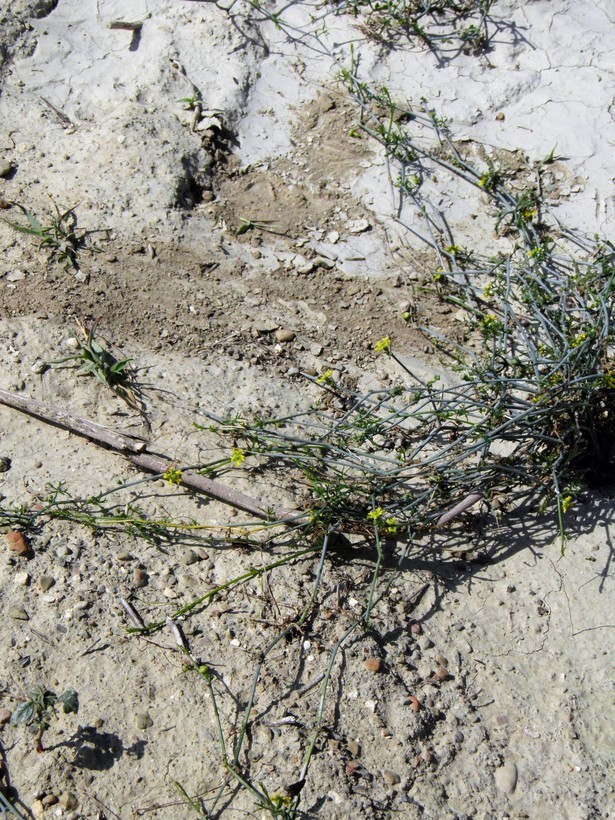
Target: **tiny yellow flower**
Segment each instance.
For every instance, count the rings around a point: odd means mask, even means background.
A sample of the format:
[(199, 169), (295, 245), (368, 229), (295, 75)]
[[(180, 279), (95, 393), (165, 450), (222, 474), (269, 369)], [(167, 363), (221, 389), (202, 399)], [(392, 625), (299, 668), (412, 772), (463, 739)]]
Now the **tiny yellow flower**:
[(572, 346), (575, 348), (579, 346), (585, 342), (590, 336), (585, 332), (581, 332), (572, 342)]
[(381, 521), (384, 515), (384, 511), (382, 507), (379, 506), (374, 509), (368, 513), (367, 517), (368, 519), (378, 523), (380, 521)]
[(242, 449), (238, 448), (234, 448), (231, 457), (231, 463), (237, 466), (241, 466), (245, 462), (246, 456)]
[(571, 496), (565, 496), (567, 497), (563, 498), (561, 504), (562, 510), (565, 514), (570, 508), (574, 502), (574, 498)]
[(395, 534), (398, 529), (398, 522), (397, 518), (393, 516), (386, 519), (384, 525), (385, 532), (388, 534)]
[(332, 369), (328, 369), (322, 373), (317, 379), (317, 383), (321, 385), (326, 384), (334, 385), (334, 381), (332, 377), (333, 371)]
[(171, 486), (178, 485), (182, 484), (182, 470), (178, 468), (171, 467), (164, 473), (163, 477)]
[(387, 335), (381, 339), (375, 344), (375, 349), (376, 353), (385, 352), (390, 355), (391, 349), (391, 340)]

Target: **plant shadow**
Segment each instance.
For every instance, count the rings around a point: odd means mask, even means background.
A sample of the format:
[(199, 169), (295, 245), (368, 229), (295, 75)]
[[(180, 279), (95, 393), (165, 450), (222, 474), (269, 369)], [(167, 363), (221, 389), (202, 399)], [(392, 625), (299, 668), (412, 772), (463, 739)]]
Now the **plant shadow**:
[(74, 766), (93, 771), (108, 771), (122, 758), (124, 754), (137, 760), (144, 757), (147, 740), (138, 740), (129, 747), (125, 747), (123, 741), (118, 735), (108, 732), (100, 732), (97, 728), (90, 726), (82, 726), (69, 740), (47, 748), (51, 750), (61, 747), (75, 749)]

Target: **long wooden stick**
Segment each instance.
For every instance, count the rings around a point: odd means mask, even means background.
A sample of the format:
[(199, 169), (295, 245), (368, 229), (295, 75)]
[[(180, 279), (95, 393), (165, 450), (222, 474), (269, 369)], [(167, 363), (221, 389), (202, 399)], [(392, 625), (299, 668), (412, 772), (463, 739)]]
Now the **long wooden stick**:
[[(181, 478), (182, 484), (192, 489), (210, 496), (218, 500), (263, 519), (269, 518), (270, 514), (262, 505), (250, 496), (193, 472), (189, 471), (182, 471)], [(127, 456), (131, 463), (143, 470), (159, 474), (163, 474), (172, 467), (177, 467), (177, 462), (146, 452), (138, 454), (131, 454)], [(277, 520), (286, 516), (286, 513), (272, 508), (270, 516)]]
[(52, 405), (34, 400), (25, 396), (19, 396), (8, 391), (0, 389), (0, 403), (12, 407), (46, 422), (86, 437), (99, 444), (106, 445), (113, 449), (121, 451), (142, 452), (146, 446), (145, 442), (136, 438), (109, 429), (87, 419), (75, 416), (70, 413)]
[[(97, 444), (108, 447), (121, 453), (140, 469), (159, 474), (163, 474), (173, 467), (177, 467), (177, 462), (162, 456), (147, 452), (145, 442), (110, 429), (84, 418), (75, 416), (50, 404), (36, 401), (25, 396), (19, 396), (0, 388), (0, 403), (33, 416), (41, 420), (85, 437)], [(292, 516), (296, 517), (297, 513), (279, 510), (274, 508), (270, 510), (250, 496), (190, 471), (184, 471), (181, 476), (182, 484), (190, 489), (207, 495), (219, 501), (247, 512), (259, 518), (281, 520)]]

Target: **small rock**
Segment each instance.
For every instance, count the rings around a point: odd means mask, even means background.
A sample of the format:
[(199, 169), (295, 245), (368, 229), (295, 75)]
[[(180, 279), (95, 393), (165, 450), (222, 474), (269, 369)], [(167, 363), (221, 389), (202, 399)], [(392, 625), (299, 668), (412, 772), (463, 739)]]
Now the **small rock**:
[(511, 794), (515, 791), (517, 783), (518, 773), (516, 765), (510, 762), (506, 762), (505, 764), (496, 770), (494, 776), (496, 787), (501, 791), (507, 794)]
[(276, 340), (281, 343), (290, 342), (294, 340), (296, 336), (295, 332), (289, 329), (282, 328), (276, 331), (275, 336)]
[(9, 550), (15, 554), (22, 557), (30, 554), (30, 548), (26, 539), (26, 538), (22, 532), (9, 530), (6, 534), (6, 538)]
[(381, 658), (377, 657), (370, 657), (365, 660), (364, 664), (368, 671), (373, 672), (381, 672), (384, 668), (384, 662)]
[(401, 779), (400, 775), (396, 773), (389, 770), (384, 770), (382, 774), (384, 779), (388, 786), (392, 788), (400, 783)]
[(416, 636), (420, 636), (422, 633), (422, 627), (420, 623), (418, 622), (413, 622), (410, 628), (411, 632), (412, 635)]
[(280, 327), (275, 321), (269, 320), (264, 320), (254, 324), (253, 329), (257, 335), (266, 335), (274, 332)]
[(134, 583), (137, 588), (141, 588), (147, 585), (149, 580), (149, 576), (147, 572), (139, 567), (134, 570), (133, 577)]
[(11, 719), (12, 715), (12, 711), (8, 708), (0, 709), (0, 726), (7, 724)]
[(135, 720), (137, 728), (143, 730), (147, 729), (153, 726), (153, 721), (149, 713), (145, 712), (146, 713), (138, 713)]
[(117, 560), (121, 562), (127, 562), (132, 561), (134, 557), (133, 558), (132, 554), (126, 551), (122, 551), (124, 552), (120, 552), (117, 556)]
[(37, 820), (44, 817), (45, 807), (40, 799), (36, 799), (32, 804), (31, 810), (33, 815)]
[(118, 257), (114, 254), (109, 253), (103, 256), (103, 260), (108, 263), (114, 263), (118, 261)]
[(30, 574), (24, 571), (24, 572), (15, 573), (14, 580), (15, 585), (22, 586), (27, 586), (30, 584), (31, 578)]
[(63, 792), (59, 798), (59, 802), (62, 807), (67, 811), (77, 809), (78, 801), (75, 795), (71, 792)]
[(505, 116), (504, 112), (501, 112), (501, 111), (497, 113), (495, 118), (497, 121), (501, 121), (505, 120)]
[(54, 805), (59, 802), (59, 798), (55, 794), (51, 793), (42, 798), (42, 802), (45, 807), (49, 806)]
[(428, 650), (432, 648), (433, 648), (434, 644), (429, 638), (425, 636), (419, 641), (419, 645), (422, 650)]
[(349, 741), (347, 746), (348, 750), (353, 757), (354, 758), (358, 757), (361, 753), (361, 748), (360, 744), (356, 741), (352, 740), (353, 741)]
[(361, 219), (350, 220), (346, 223), (345, 228), (349, 233), (354, 234), (359, 234), (369, 230), (371, 226), (368, 220), (364, 218), (359, 218)]
[(41, 360), (36, 360), (31, 367), (31, 372), (35, 375), (41, 375), (49, 369), (49, 365), (45, 362)]
[(436, 678), (441, 681), (445, 681), (449, 679), (450, 675), (449, 670), (445, 667), (439, 667), (434, 674)]
[(56, 582), (54, 577), (49, 575), (41, 575), (38, 580), (39, 588), (44, 592), (48, 591)]
[(166, 598), (171, 600), (177, 598), (177, 594), (172, 588), (167, 586), (163, 590), (163, 594)]
[(293, 261), (295, 271), (299, 274), (307, 274), (311, 272), (314, 268), (314, 262), (298, 254)]
[(0, 177), (5, 177), (9, 175), (14, 168), (13, 163), (7, 160), (0, 159)]
[(11, 459), (7, 457), (0, 457), (0, 472), (6, 472), (10, 470), (12, 465)]
[(8, 607), (8, 613), (9, 617), (15, 620), (24, 621), (29, 621), (29, 616), (23, 607), (13, 606)]
[(183, 552), (182, 559), (183, 563), (187, 565), (191, 565), (201, 560), (199, 555), (192, 549), (188, 549), (184, 554)]

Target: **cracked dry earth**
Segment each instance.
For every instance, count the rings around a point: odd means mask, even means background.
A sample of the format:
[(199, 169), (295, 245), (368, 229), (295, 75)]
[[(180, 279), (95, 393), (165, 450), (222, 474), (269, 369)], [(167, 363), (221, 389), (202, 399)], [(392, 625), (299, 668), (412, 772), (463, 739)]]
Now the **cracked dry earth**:
[[(397, 211), (380, 146), (355, 132), (359, 114), (337, 79), (338, 66), (237, 3), (233, 16), (210, 2), (1, 1), (0, 198), (44, 217), (54, 206), (74, 206), (81, 228), (91, 230), (77, 272), (52, 262), (31, 238), (0, 224), (0, 388), (53, 404), (111, 427), (148, 434), (157, 451), (182, 464), (213, 460), (219, 452), (201, 411), (222, 415), (295, 411), (322, 395), (309, 377), (331, 370), (347, 385), (365, 390), (402, 380), (393, 363), (374, 354), (374, 342), (386, 334), (427, 375), (442, 368), (428, 342), (401, 317), (407, 311), (465, 342), (466, 329), (446, 305), (422, 288), (436, 263), (428, 247), (413, 239), (414, 217)], [(586, 496), (573, 517), (564, 558), (553, 518), (525, 508), (482, 530), (459, 521), (446, 543), (426, 538), (416, 543), (372, 618), (372, 630), (351, 637), (333, 660), (318, 743), (300, 796), (305, 817), (606, 818), (613, 816), (613, 673), (612, 492), (604, 488)], [(24, 817), (114, 818), (198, 816), (176, 784), (210, 808), (225, 779), (213, 700), (205, 681), (188, 667), (167, 629), (147, 640), (131, 636), (121, 596), (152, 621), (273, 557), (232, 541), (216, 548), (197, 532), (157, 540), (68, 521), (45, 520), (30, 535), (30, 556), (18, 557), (3, 544), (0, 559), (0, 721), (1, 785)], [(475, 154), (496, 151), (512, 164), (558, 151), (545, 191), (558, 219), (582, 231), (607, 234), (613, 218), (613, 11), (609, 2), (537, 2), (493, 4), (497, 35), (487, 59), (461, 54), (445, 63), (418, 45), (389, 50), (366, 39), (350, 19), (335, 18), (336, 57), (354, 40), (369, 80), (387, 84), (395, 98), (434, 100)], [(321, 704), (324, 677), (337, 643), (367, 602), (376, 552), (369, 538), (354, 537), (337, 543), (320, 582), (318, 608), (277, 646), (262, 668), (241, 765), (273, 794), (297, 783)], [(248, 702), (261, 649), (300, 614), (312, 593), (319, 561), (309, 556), (224, 592), (182, 622), (194, 656), (216, 672), (216, 701), (225, 742), (232, 745)], [(120, 456), (76, 436), (0, 406), (0, 490), (3, 508), (36, 503), (61, 482), (70, 496), (88, 497), (142, 476)], [(63, 368), (41, 366), (75, 352), (76, 321), (99, 322), (100, 332), (138, 366), (152, 431), (102, 384)], [(245, 514), (159, 481), (124, 489), (119, 500), (153, 516), (191, 519), (222, 532)], [(79, 715), (62, 716), (45, 735), (47, 753), (38, 755), (28, 730), (7, 721), (23, 694), (41, 681), (58, 692), (74, 687), (81, 697)], [(453, 183), (434, 175), (432, 193), (465, 243), (496, 244), (476, 203)], [(268, 505), (300, 506), (303, 490), (283, 474), (258, 484), (237, 469), (233, 484)], [(214, 817), (262, 816), (253, 794), (232, 782), (218, 799)], [(205, 103), (201, 121), (182, 102), (197, 90)], [(391, 576), (401, 545), (391, 544), (385, 558), (386, 578)], [(314, 6), (296, 2), (294, 23), (303, 26)], [(143, 22), (139, 32), (109, 26), (117, 20)], [(1, 211), (11, 221), (21, 218), (14, 205)]]

